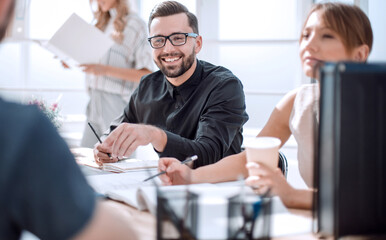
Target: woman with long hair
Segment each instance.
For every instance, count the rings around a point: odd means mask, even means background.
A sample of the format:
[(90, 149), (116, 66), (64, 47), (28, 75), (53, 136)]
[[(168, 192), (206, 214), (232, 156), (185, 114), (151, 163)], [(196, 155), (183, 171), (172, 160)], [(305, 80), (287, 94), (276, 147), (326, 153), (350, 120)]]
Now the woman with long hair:
[[(87, 121), (93, 125), (98, 135), (100, 135), (105, 131), (113, 120), (118, 117), (126, 106), (132, 93), (137, 86), (142, 76), (151, 73), (153, 65), (151, 50), (147, 42), (147, 31), (145, 22), (136, 14), (130, 10), (127, 0), (90, 0), (90, 4), (93, 9), (96, 27), (105, 33), (111, 36), (115, 43), (103, 57), (98, 64), (82, 64), (81, 66), (86, 74), (86, 85), (90, 98), (87, 108)], [(91, 130), (86, 126), (81, 144), (83, 147), (93, 147), (96, 142), (96, 139)]]

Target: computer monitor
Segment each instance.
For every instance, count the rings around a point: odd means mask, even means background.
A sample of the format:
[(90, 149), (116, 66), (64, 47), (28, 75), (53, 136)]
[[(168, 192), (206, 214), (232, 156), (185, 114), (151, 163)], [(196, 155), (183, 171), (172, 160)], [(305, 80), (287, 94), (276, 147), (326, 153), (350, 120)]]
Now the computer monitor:
[(386, 234), (386, 64), (372, 64), (350, 63), (340, 62), (342, 63), (328, 63), (321, 67), (320, 76), (320, 117), (316, 137), (315, 166), (314, 177), (316, 190), (314, 211), (317, 221), (317, 232), (323, 236), (333, 236), (337, 238), (344, 236), (351, 235)]

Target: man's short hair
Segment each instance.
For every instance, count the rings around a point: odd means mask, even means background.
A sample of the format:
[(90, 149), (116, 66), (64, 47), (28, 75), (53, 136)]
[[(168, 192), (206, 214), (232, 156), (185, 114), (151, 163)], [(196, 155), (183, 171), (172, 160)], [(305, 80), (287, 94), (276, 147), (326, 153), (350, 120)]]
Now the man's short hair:
[(185, 6), (178, 2), (174, 1), (166, 1), (158, 4), (153, 8), (150, 14), (148, 25), (149, 30), (150, 30), (150, 26), (154, 18), (159, 17), (163, 17), (177, 14), (181, 13), (185, 13), (187, 15), (188, 19), (189, 25), (193, 30), (194, 33), (199, 34), (198, 27), (198, 21), (196, 16), (188, 10)]

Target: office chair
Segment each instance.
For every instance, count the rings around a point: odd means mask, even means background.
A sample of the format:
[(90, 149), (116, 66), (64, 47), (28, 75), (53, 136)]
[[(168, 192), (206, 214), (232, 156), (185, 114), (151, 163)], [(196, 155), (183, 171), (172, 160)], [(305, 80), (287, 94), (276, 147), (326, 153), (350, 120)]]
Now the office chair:
[(278, 168), (280, 168), (282, 172), (285, 177), (286, 178), (287, 178), (288, 168), (288, 162), (285, 156), (282, 152), (279, 151), (279, 155)]

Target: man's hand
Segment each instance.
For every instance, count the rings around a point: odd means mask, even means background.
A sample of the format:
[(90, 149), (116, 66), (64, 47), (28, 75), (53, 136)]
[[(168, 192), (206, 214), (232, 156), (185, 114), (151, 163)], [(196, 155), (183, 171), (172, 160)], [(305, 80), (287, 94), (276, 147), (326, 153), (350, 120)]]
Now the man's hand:
[[(122, 123), (113, 131), (109, 135), (103, 142), (103, 143), (97, 146), (97, 151), (104, 153), (110, 153), (114, 162), (117, 157), (121, 158), (130, 156), (137, 148), (138, 146), (145, 145), (151, 143), (157, 151), (162, 152), (166, 144), (167, 137), (165, 132), (153, 126), (148, 125), (138, 124)], [(97, 154), (101, 161), (106, 160), (103, 154)], [(107, 161), (111, 162), (111, 160), (107, 157)]]
[(95, 146), (93, 151), (94, 155), (95, 162), (100, 166), (104, 164), (102, 163), (106, 163), (117, 162), (118, 160), (118, 158), (109, 157), (107, 152), (104, 152), (101, 147), (101, 144), (99, 143), (98, 142)]
[(61, 60), (60, 62), (61, 62), (62, 67), (66, 69), (70, 69), (70, 66), (68, 64)]
[(166, 174), (163, 174), (159, 176), (164, 185), (176, 185), (189, 184), (191, 183), (192, 169), (191, 169), (187, 166), (183, 164), (178, 160), (174, 158), (160, 158), (159, 163), (159, 171), (166, 171)]

